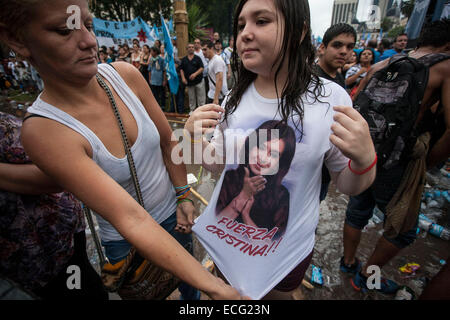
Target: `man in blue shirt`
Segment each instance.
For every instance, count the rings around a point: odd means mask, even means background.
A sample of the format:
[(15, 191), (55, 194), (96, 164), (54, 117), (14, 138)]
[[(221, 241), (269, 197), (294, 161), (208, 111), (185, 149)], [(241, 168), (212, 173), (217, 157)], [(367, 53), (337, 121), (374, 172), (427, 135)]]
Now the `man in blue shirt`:
[(148, 67), (149, 73), (149, 81), (152, 92), (155, 98), (159, 105), (164, 111), (163, 106), (165, 106), (165, 94), (164, 87), (166, 86), (167, 82), (164, 59), (160, 55), (160, 50), (156, 47), (152, 47), (150, 52), (151, 54), (150, 62)]
[(382, 57), (381, 55), (380, 61), (384, 60), (391, 57), (395, 55), (403, 52), (407, 45), (408, 39), (408, 38), (406, 34), (399, 34), (395, 39), (393, 45), (393, 49), (391, 49), (384, 51)]

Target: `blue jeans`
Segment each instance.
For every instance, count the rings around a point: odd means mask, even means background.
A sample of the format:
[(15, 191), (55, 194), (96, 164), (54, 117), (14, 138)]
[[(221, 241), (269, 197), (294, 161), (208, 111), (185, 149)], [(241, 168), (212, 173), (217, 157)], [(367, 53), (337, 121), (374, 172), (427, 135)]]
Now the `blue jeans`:
[(181, 114), (184, 113), (184, 98), (185, 88), (184, 84), (180, 81), (180, 82), (177, 94), (175, 95), (175, 99), (174, 99), (172, 94), (170, 94), (170, 102), (171, 100), (170, 107), (170, 112), (176, 112)]
[[(102, 245), (104, 246), (105, 250), (105, 254), (111, 264), (114, 264), (124, 259), (129, 253), (132, 246), (125, 240), (120, 240), (116, 241), (110, 241), (106, 242), (102, 241)], [(193, 254), (193, 249), (192, 234), (183, 234), (175, 231), (174, 229), (176, 225), (176, 212), (160, 224), (161, 228), (162, 227), (171, 235), (191, 254)], [(200, 295), (198, 290), (187, 284), (182, 282), (178, 288), (181, 294), (183, 300), (199, 300)]]
[[(347, 207), (345, 224), (356, 229), (360, 230), (364, 228), (373, 214), (373, 210), (376, 206), (385, 214), (387, 205), (399, 187), (404, 172), (404, 168), (398, 166), (386, 171), (377, 168), (377, 176), (373, 185), (368, 189), (359, 195), (350, 197), (350, 200)], [(416, 238), (417, 223), (416, 221), (416, 226), (404, 233), (398, 234), (394, 239), (383, 237), (398, 248), (402, 249), (408, 246), (414, 242)]]
[(163, 111), (165, 111), (165, 102), (166, 104), (165, 97), (165, 88), (161, 85), (162, 86), (155, 85), (150, 85), (151, 89), (151, 90), (156, 100)]

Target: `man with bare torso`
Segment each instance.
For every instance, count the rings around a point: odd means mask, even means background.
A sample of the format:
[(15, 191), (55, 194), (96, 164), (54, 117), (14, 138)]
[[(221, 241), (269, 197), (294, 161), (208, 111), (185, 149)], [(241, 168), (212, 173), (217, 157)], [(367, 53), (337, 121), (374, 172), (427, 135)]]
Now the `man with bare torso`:
[[(416, 237), (416, 227), (407, 232), (401, 233), (394, 239), (388, 238), (384, 235), (380, 238), (374, 251), (364, 266), (355, 256), (360, 240), (362, 230), (370, 218), (375, 204), (383, 211), (380, 207), (384, 208), (397, 190), (404, 173), (404, 167), (397, 170), (392, 170), (387, 173), (377, 172), (377, 176), (389, 188), (375, 188), (376, 179), (371, 194), (364, 193), (355, 197), (351, 197), (347, 211), (347, 216), (344, 227), (344, 255), (341, 260), (341, 271), (356, 274), (351, 283), (356, 290), (368, 290), (366, 281), (368, 276), (367, 267), (375, 265), (381, 268), (400, 252), (399, 251), (413, 243)], [(416, 121), (416, 127), (424, 128), (425, 114), (429, 115), (432, 108), (436, 118), (442, 121), (442, 131), (438, 134), (431, 128), (434, 134), (426, 160), (427, 168), (431, 168), (446, 160), (450, 153), (450, 59), (446, 59), (430, 67), (428, 81)], [(424, 27), (416, 49), (408, 56), (417, 59), (433, 53), (450, 54), (450, 19), (436, 21)], [(366, 77), (362, 80), (355, 97), (364, 89), (374, 73), (389, 65), (389, 58), (374, 65)], [(386, 293), (395, 293), (396, 284), (392, 281), (382, 278), (380, 291)], [(434, 105), (439, 105), (438, 109), (434, 111)], [(379, 176), (384, 174), (384, 178)]]

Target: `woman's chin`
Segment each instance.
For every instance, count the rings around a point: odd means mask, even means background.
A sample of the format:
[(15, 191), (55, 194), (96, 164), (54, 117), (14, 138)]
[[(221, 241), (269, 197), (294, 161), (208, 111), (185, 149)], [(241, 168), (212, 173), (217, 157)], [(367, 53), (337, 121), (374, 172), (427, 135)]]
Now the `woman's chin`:
[(77, 69), (75, 76), (74, 74), (74, 78), (78, 78), (82, 81), (90, 81), (98, 72), (98, 65), (96, 64), (92, 65), (86, 65)]

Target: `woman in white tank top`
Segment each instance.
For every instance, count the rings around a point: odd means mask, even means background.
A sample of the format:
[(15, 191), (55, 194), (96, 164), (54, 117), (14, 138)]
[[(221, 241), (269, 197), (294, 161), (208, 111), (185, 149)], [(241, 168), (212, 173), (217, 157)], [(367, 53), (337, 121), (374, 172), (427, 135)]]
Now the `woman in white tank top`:
[[(138, 70), (129, 64), (121, 62), (114, 65), (115, 70), (103, 64), (98, 70), (96, 39), (93, 32), (93, 22), (86, 0), (63, 0), (41, 2), (22, 1), (20, 5), (13, 1), (7, 4), (6, 12), (23, 12), (19, 19), (7, 14), (0, 14), (0, 32), (1, 38), (9, 47), (29, 61), (39, 71), (46, 88), (29, 111), (42, 117), (34, 117), (25, 122), (22, 131), (22, 141), (27, 153), (34, 163), (64, 189), (72, 193), (100, 216), (103, 224), (103, 237), (115, 242), (124, 239), (136, 248), (142, 256), (172, 273), (183, 281), (203, 291), (214, 299), (241, 299), (238, 292), (210, 273), (171, 236), (159, 225), (177, 210), (177, 230), (187, 234), (193, 224), (194, 206), (189, 202), (175, 203), (175, 187), (187, 186), (185, 165), (175, 165), (171, 159), (171, 153), (176, 144), (171, 138), (172, 131), (163, 113), (152, 95), (148, 85)], [(96, 79), (98, 71), (113, 92), (135, 160), (147, 213), (133, 198), (133, 188), (119, 129), (108, 98)], [(70, 26), (71, 16), (66, 10), (71, 4), (81, 8), (80, 28)]]

